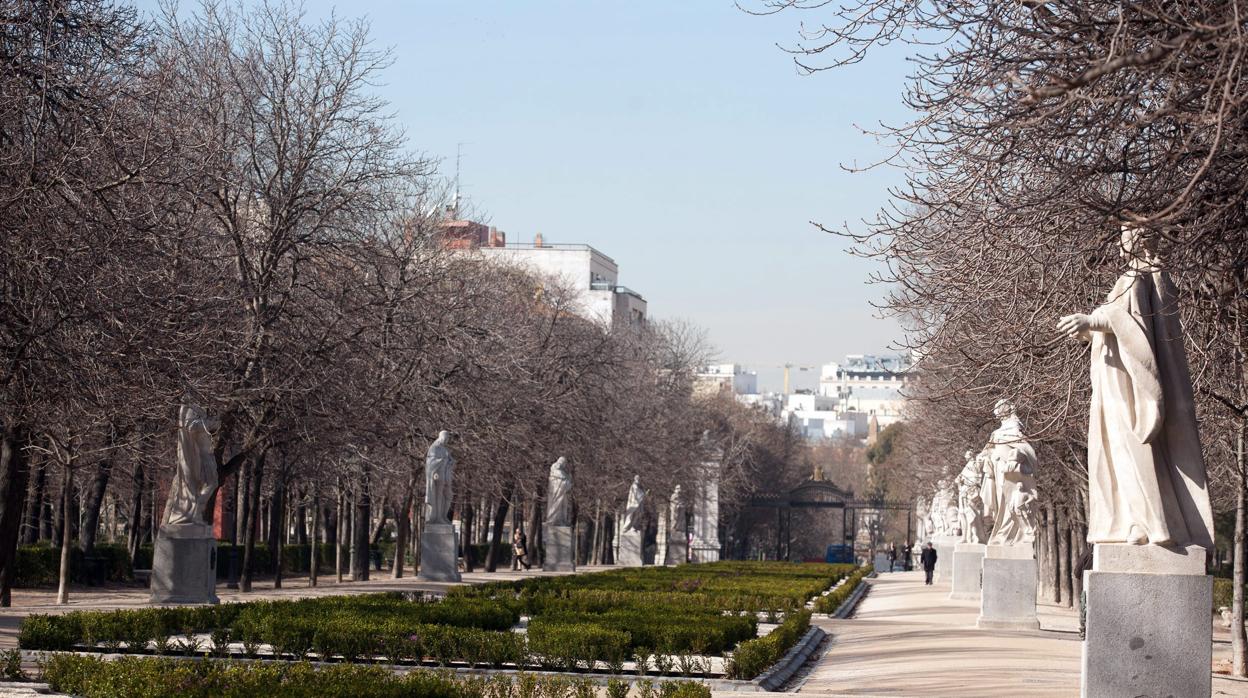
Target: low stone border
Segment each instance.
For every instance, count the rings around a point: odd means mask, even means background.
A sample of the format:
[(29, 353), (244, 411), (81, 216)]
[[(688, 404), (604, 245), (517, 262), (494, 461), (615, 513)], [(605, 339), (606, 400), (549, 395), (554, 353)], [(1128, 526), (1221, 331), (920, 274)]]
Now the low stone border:
[(781, 660), (751, 682), (756, 685), (762, 690), (772, 692), (779, 690), (806, 662), (822, 643), (827, 634), (821, 628), (811, 627), (799, 642), (792, 647)]
[(830, 617), (836, 619), (843, 619), (848, 618), (866, 593), (869, 585), (865, 584), (866, 579), (876, 578), (877, 573), (873, 571), (862, 579), (850, 596)]

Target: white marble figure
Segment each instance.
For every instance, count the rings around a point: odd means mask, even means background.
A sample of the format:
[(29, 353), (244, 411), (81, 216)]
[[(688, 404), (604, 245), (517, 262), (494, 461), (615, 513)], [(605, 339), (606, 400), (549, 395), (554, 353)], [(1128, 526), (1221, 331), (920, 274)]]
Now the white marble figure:
[(629, 491), (623, 518), (622, 531), (640, 531), (642, 526), (642, 507), (644, 503), (645, 494), (639, 483), (639, 476), (635, 476)]
[(170, 488), (161, 526), (198, 525), (207, 525), (206, 513), (208, 501), (218, 486), (217, 466), (213, 451), (208, 419), (202, 409), (197, 404), (186, 402), (179, 408), (179, 427), (176, 452), (177, 466)]
[(678, 483), (674, 489), (669, 501), (668, 535), (683, 540), (687, 537), (687, 519), (685, 506), (683, 501), (682, 488)]
[(927, 541), (930, 535), (930, 521), (927, 502), (924, 497), (918, 496), (915, 501), (916, 531), (916, 541), (923, 543)]
[(932, 501), (932, 514), (934, 525), (934, 534), (941, 536), (953, 536), (958, 534), (958, 514), (957, 505), (949, 483), (945, 480), (941, 480), (938, 484), (936, 493)]
[(572, 479), (567, 470), (567, 459), (561, 456), (551, 465), (549, 473), (546, 518), (545, 523), (552, 526), (572, 526), (571, 498)]
[(1036, 500), (1035, 469), (1037, 461), (1034, 449), (1025, 439), (1021, 422), (1012, 401), (1001, 398), (994, 407), (994, 413), (1002, 422), (990, 437), (986, 452), (990, 456), (993, 478), (991, 533), (988, 542), (994, 545), (1012, 545), (1032, 543), (1035, 537), (1034, 504)]
[(1206, 473), (1194, 411), (1193, 394), (1175, 288), (1161, 267), (1144, 233), (1132, 225), (1123, 224), (1119, 251), (1130, 267), (1116, 282), (1105, 303), (1088, 315), (1074, 314), (1059, 319), (1058, 330), (1073, 338), (1091, 342), (1091, 399), (1088, 451), (1089, 489), (1088, 542), (1213, 547), (1213, 528)]
[(425, 466), (426, 488), (425, 513), (425, 522), (429, 524), (450, 525), (449, 514), (453, 499), (452, 489), (454, 470), (454, 460), (448, 448), (450, 433), (443, 429), (428, 449)]
[(972, 450), (965, 451), (966, 464), (957, 478), (959, 521), (962, 533), (960, 542), (976, 544), (985, 543), (987, 538), (984, 529), (983, 515), (984, 503), (981, 496), (983, 481), (983, 473), (982, 462)]

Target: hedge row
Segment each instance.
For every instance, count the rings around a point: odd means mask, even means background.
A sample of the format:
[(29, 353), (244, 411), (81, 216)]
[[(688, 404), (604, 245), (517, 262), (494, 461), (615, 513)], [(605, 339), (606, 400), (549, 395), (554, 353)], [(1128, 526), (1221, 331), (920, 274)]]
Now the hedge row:
[(835, 613), (840, 607), (852, 594), (863, 578), (870, 574), (873, 570), (872, 565), (865, 565), (853, 571), (840, 586), (827, 594), (817, 598), (814, 603), (814, 610), (819, 613), (830, 614)]
[[(72, 582), (82, 584), (97, 581), (90, 578), (93, 566), (98, 564), (104, 581), (123, 582), (133, 578), (128, 551), (124, 545), (108, 544), (96, 544), (92, 557), (99, 561), (89, 566), (85, 554), (75, 545), (71, 548), (70, 577)], [(61, 548), (44, 545), (19, 546), (16, 555), (15, 576), (13, 586), (23, 588), (58, 585), (59, 578)]]
[(784, 657), (788, 650), (802, 638), (810, 627), (811, 611), (806, 609), (789, 613), (784, 621), (766, 636), (742, 642), (733, 653), (726, 667), (726, 673), (729, 678), (747, 680), (756, 677)]
[(757, 615), (724, 615), (718, 611), (682, 612), (656, 605), (642, 609), (625, 607), (600, 612), (554, 611), (545, 613), (530, 621), (529, 631), (559, 626), (587, 627), (626, 633), (629, 639), (628, 649), (646, 648), (665, 654), (688, 652), (704, 655), (711, 654), (718, 655), (736, 646), (739, 641), (757, 637)]
[[(245, 698), (260, 696), (271, 698), (397, 698), (411, 696), (434, 698), (594, 698), (598, 693), (593, 681), (521, 674), (514, 676), (458, 677), (442, 672), (420, 671), (398, 674), (379, 667), (344, 665), (316, 668), (306, 663), (266, 664), (207, 660), (192, 662), (174, 660), (126, 657), (113, 662), (78, 655), (56, 654), (43, 661), (43, 677), (53, 690), (87, 698)], [(640, 694), (660, 698), (710, 698), (710, 689), (693, 681), (660, 683), (656, 691), (650, 682), (642, 682)], [(628, 692), (628, 683), (613, 680), (606, 693), (612, 698), (620, 698)]]
[(516, 607), (489, 600), (454, 599), (433, 603), (406, 600), (400, 593), (326, 597), (288, 601), (269, 601), (194, 607), (169, 607), (101, 612), (73, 612), (61, 615), (31, 615), (22, 623), (18, 644), (25, 649), (52, 650), (100, 647), (107, 649), (155, 647), (166, 652), (173, 636), (210, 633), (216, 645), (231, 641), (257, 645), (271, 644), (295, 656), (306, 653), (320, 636), (331, 655), (369, 655), (397, 636), (408, 637), (424, 626), (479, 631), (508, 631), (520, 618)]

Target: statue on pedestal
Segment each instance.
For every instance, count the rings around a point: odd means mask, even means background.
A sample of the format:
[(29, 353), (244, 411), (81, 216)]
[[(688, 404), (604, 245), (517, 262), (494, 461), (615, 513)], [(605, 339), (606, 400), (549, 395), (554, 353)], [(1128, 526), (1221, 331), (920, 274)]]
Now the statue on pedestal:
[(449, 514), (452, 506), (453, 496), (452, 490), (454, 467), (454, 460), (448, 448), (450, 432), (442, 430), (427, 451), (425, 469), (426, 485), (425, 520), (427, 524), (435, 524), (450, 525)]
[(1213, 528), (1206, 474), (1195, 416), (1192, 387), (1175, 289), (1142, 231), (1126, 223), (1121, 229), (1120, 250), (1129, 267), (1114, 285), (1105, 303), (1089, 314), (1072, 314), (1059, 319), (1058, 330), (1073, 338), (1091, 342), (1091, 373), (1092, 391), (1088, 445), (1089, 501), (1088, 542), (1213, 547)]
[(179, 410), (179, 428), (176, 447), (177, 467), (171, 484), (161, 527), (193, 525), (207, 527), (207, 503), (218, 486), (217, 464), (214, 456), (208, 420), (203, 410), (196, 403), (183, 403)]
[(684, 541), (687, 534), (686, 525), (686, 511), (682, 495), (682, 487), (678, 484), (674, 489), (669, 501), (669, 521), (668, 526), (669, 536), (675, 536)]
[(629, 490), (627, 501), (623, 517), (622, 526), (622, 531), (640, 531), (642, 527), (642, 511), (645, 495), (639, 484), (639, 476), (635, 476)]
[(553, 526), (572, 526), (571, 498), (572, 479), (567, 470), (567, 459), (561, 456), (551, 465), (549, 473), (546, 518), (546, 524)]
[(959, 517), (961, 529), (961, 542), (977, 544), (986, 542), (983, 520), (984, 503), (981, 496), (983, 480), (982, 462), (972, 450), (965, 451), (966, 464), (957, 479)]
[(995, 545), (1031, 544), (1035, 539), (1036, 518), (1034, 508), (1036, 500), (1035, 468), (1038, 463), (1034, 449), (1025, 439), (1021, 421), (1012, 402), (1001, 398), (994, 407), (994, 413), (1002, 422), (991, 435), (984, 453), (989, 456), (993, 473), (992, 529), (988, 543)]

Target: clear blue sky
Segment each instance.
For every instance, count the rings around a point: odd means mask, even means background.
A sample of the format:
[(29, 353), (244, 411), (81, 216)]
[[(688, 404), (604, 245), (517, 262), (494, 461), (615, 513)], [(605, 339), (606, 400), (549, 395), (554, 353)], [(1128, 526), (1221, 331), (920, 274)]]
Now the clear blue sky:
[(589, 243), (620, 263), (620, 282), (647, 297), (651, 317), (689, 319), (706, 328), (722, 359), (757, 367), (767, 387), (778, 387), (778, 373), (765, 368), (787, 362), (818, 365), (850, 353), (881, 351), (899, 334), (895, 322), (875, 319), (869, 301), (883, 295), (883, 287), (864, 285), (872, 265), (843, 253), (843, 241), (815, 230), (811, 219), (835, 226), (873, 215), (902, 176), (891, 168), (863, 174), (845, 173), (840, 164), (873, 161), (882, 150), (854, 127), (905, 119), (899, 96), (907, 69), (901, 50), (891, 50), (854, 67), (803, 77), (776, 44), (792, 45), (801, 21), (817, 19), (813, 12), (751, 17), (724, 0), (660, 2), (441, 0), (346, 2), (317, 0), (306, 3), (309, 16), (367, 16), (378, 45), (393, 47), (395, 62), (379, 89), (390, 100), (414, 147), (443, 161), (442, 171), (453, 175), (457, 143), (463, 143), (462, 183), (472, 205), (516, 242), (530, 241), (539, 230), (548, 242)]

